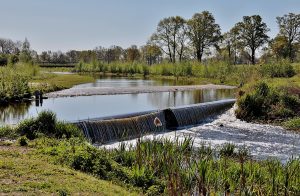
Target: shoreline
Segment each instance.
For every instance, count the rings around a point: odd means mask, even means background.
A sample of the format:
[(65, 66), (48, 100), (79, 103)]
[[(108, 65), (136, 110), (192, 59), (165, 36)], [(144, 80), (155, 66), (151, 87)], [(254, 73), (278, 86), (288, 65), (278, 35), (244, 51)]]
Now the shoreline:
[(207, 84), (205, 85), (197, 85), (175, 86), (152, 86), (130, 87), (120, 87), (116, 88), (110, 87), (99, 87), (77, 88), (71, 87), (73, 88), (71, 88), (58, 91), (52, 92), (45, 94), (45, 96), (50, 98), (65, 97), (82, 96), (103, 95), (107, 95), (128, 94), (151, 93), (160, 92), (166, 92), (187, 91), (197, 90), (210, 89), (234, 89), (238, 88), (236, 86), (222, 85)]

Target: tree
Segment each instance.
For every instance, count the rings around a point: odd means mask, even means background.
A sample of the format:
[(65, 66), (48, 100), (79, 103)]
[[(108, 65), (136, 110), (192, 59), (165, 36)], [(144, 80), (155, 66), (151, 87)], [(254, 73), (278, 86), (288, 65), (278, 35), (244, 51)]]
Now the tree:
[(283, 59), (290, 57), (288, 45), (288, 41), (287, 37), (279, 35), (278, 34), (275, 38), (270, 41), (270, 48), (273, 54), (275, 54), (277, 60), (281, 59), (279, 58), (285, 58)]
[(31, 61), (32, 59), (30, 48), (30, 44), (28, 40), (27, 39), (26, 37), (24, 41), (22, 44), (22, 48), (21, 52), (20, 57), (19, 56), (20, 61), (27, 63)]
[(75, 50), (71, 50), (67, 52), (66, 53), (67, 58), (70, 63), (75, 63), (79, 62), (79, 53), (78, 55), (79, 52)]
[(176, 35), (176, 45), (177, 43), (176, 49), (176, 53), (177, 51), (179, 61), (181, 62), (184, 57), (185, 54), (187, 50), (188, 35), (187, 34), (188, 29), (186, 21), (185, 21), (182, 19), (180, 19), (180, 27)]
[(189, 27), (188, 35), (191, 41), (195, 51), (196, 56), (198, 61), (201, 62), (205, 49), (209, 48), (209, 47), (217, 44), (221, 37), (220, 27), (217, 23), (216, 25), (214, 17), (210, 12), (206, 11), (201, 12), (203, 13), (196, 13), (188, 22), (188, 29)]
[(222, 37), (223, 50), (227, 51), (225, 53), (227, 54), (229, 63), (237, 64), (237, 55), (240, 44), (239, 45), (238, 35), (238, 31), (236, 28), (232, 28), (229, 32), (224, 33)]
[(296, 42), (300, 40), (300, 14), (288, 13), (290, 14), (285, 15), (281, 17), (276, 17), (277, 21), (280, 30), (279, 35), (286, 37), (287, 41), (288, 55), (290, 59), (290, 60), (292, 63), (295, 57), (294, 46)]
[(121, 60), (123, 52), (123, 48), (122, 47), (113, 45), (109, 48), (105, 50), (104, 59), (108, 64), (113, 61), (117, 61)]
[(156, 64), (154, 63), (159, 63), (160, 58), (162, 54), (161, 49), (157, 46), (153, 44), (149, 43), (146, 45), (141, 47), (142, 56), (142, 60), (143, 58), (147, 63), (149, 65)]
[(174, 17), (170, 17), (162, 19), (159, 23), (157, 29), (156, 33), (153, 34), (150, 39), (152, 43), (160, 47), (161, 50), (169, 57), (169, 61), (175, 63), (176, 61), (177, 53), (179, 56), (179, 61), (183, 55), (185, 40), (185, 32), (186, 34), (185, 26), (186, 22), (185, 21), (182, 17), (178, 16)]
[(8, 39), (6, 39), (0, 38), (0, 53), (5, 54), (13, 54), (16, 50), (16, 45), (12, 40)]
[(267, 34), (269, 30), (267, 27), (266, 23), (262, 22), (262, 18), (258, 15), (254, 15), (252, 16), (245, 16), (243, 17), (243, 21), (236, 24), (235, 27), (238, 31), (239, 33), (238, 38), (241, 42), (244, 47), (250, 50), (250, 59), (252, 64), (255, 64), (255, 53), (258, 48), (262, 46), (267, 42), (269, 38)]
[(140, 56), (140, 53), (136, 45), (132, 45), (131, 47), (127, 48), (125, 52), (126, 54), (126, 60), (132, 62), (139, 60)]

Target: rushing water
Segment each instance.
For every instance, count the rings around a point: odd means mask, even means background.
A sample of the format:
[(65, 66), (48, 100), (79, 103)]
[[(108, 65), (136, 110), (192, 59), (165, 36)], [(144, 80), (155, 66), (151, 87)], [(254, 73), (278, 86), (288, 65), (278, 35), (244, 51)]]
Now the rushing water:
[[(138, 94), (108, 95), (81, 96), (75, 97), (65, 97), (46, 99), (42, 101), (42, 103), (33, 101), (33, 102), (10, 105), (5, 107), (0, 107), (0, 125), (9, 124), (15, 124), (26, 118), (37, 116), (38, 113), (43, 110), (51, 110), (57, 114), (58, 119), (69, 121), (75, 121), (85, 119), (109, 116), (144, 111), (168, 108), (169, 107), (179, 106), (218, 100), (233, 98), (235, 90), (225, 89), (207, 89), (203, 90), (176, 92), (150, 93)], [(102, 78), (93, 83), (84, 84), (73, 87), (73, 88), (108, 87), (123, 87), (144, 86), (167, 85), (174, 85), (174, 80), (152, 80), (117, 78)], [(182, 80), (181, 85), (186, 84)]]
[(224, 110), (230, 108), (234, 104), (235, 100), (230, 98), (229, 100), (225, 100), (206, 103), (194, 104), (187, 106), (178, 107), (174, 108), (170, 108), (153, 112), (140, 114), (137, 116), (127, 116), (123, 118), (117, 118), (84, 120), (76, 123), (76, 124), (83, 132), (86, 138), (93, 143), (105, 144), (114, 141), (126, 140), (142, 136), (146, 134), (161, 132), (163, 131), (175, 129), (185, 126), (198, 124), (205, 121), (207, 119), (214, 116)]
[[(237, 119), (234, 114), (234, 108), (230, 109), (230, 110), (207, 123), (177, 131), (145, 136), (143, 138), (153, 139), (154, 137), (159, 138), (165, 138), (174, 139), (176, 136), (180, 139), (190, 136), (194, 138), (194, 143), (195, 147), (205, 144), (214, 147), (218, 147), (223, 144), (228, 143), (232, 143), (238, 146), (246, 146), (254, 157), (260, 159), (273, 158), (277, 158), (284, 162), (288, 160), (291, 157), (299, 157), (300, 153), (300, 135), (295, 133), (289, 132), (280, 127), (267, 125), (263, 125), (245, 122)], [(117, 142), (102, 146), (104, 147), (109, 148), (116, 148), (121, 143)], [(126, 143), (134, 145), (136, 143), (136, 139), (134, 140), (126, 141)]]

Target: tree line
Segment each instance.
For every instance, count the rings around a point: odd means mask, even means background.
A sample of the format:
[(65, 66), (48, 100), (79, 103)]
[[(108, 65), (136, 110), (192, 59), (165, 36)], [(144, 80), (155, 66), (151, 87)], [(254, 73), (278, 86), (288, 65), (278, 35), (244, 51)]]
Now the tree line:
[(275, 56), (277, 59), (282, 58), (289, 58), (292, 63), (295, 59), (299, 51), (300, 31), (300, 14), (291, 13), (275, 18), (280, 30), (274, 39), (270, 39), (267, 34), (270, 30), (259, 15), (244, 16), (241, 21), (235, 24), (229, 31), (222, 35), (220, 25), (216, 23), (213, 14), (207, 11), (194, 14), (191, 19), (186, 20), (179, 16), (170, 17), (162, 19), (159, 23), (156, 32), (150, 37), (150, 43), (156, 43), (168, 58), (170, 62), (182, 61), (184, 59), (197, 59), (200, 63), (205, 55), (207, 57), (212, 56), (216, 58), (222, 58), (232, 63), (244, 63), (249, 60), (254, 65), (256, 61), (256, 54), (259, 49), (263, 49), (262, 54), (263, 58)]
[(114, 45), (107, 48), (99, 46), (91, 50), (87, 50), (81, 51), (71, 50), (65, 53), (58, 51), (45, 51), (38, 55), (35, 51), (30, 49), (30, 44), (26, 38), (24, 42), (17, 41), (15, 42), (9, 39), (0, 39), (0, 65), (18, 62), (19, 60), (27, 62), (32, 61), (39, 63), (59, 63), (57, 64), (70, 63), (100, 61), (109, 63), (116, 61), (127, 61), (125, 62), (143, 61), (149, 65), (161, 63), (164, 59), (173, 63), (185, 60), (196, 60), (200, 62), (210, 59), (222, 60), (232, 64), (247, 63), (255, 64), (258, 59), (257, 54), (260, 53), (259, 57), (261, 61), (266, 61), (284, 59), (288, 59), (292, 62), (297, 61), (299, 57), (300, 39), (300, 14), (289, 13), (275, 18), (279, 28), (279, 31), (275, 38), (270, 38), (267, 34), (270, 30), (267, 25), (259, 15), (245, 16), (228, 31), (222, 34), (220, 25), (216, 23), (213, 14), (207, 11), (194, 14), (189, 20), (179, 16), (168, 17), (161, 20), (158, 24), (156, 30), (144, 46), (139, 47), (133, 45), (125, 49), (119, 46)]

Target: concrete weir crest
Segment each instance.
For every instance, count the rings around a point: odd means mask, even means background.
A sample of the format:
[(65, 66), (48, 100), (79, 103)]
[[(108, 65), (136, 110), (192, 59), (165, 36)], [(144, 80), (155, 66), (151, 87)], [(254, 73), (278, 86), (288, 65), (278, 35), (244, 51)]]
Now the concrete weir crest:
[(93, 119), (79, 121), (74, 123), (76, 125), (82, 130), (86, 138), (92, 143), (103, 144), (115, 141), (127, 140), (143, 136), (148, 134), (178, 129), (188, 126), (196, 125), (204, 122), (205, 120), (223, 112), (233, 106), (236, 100), (234, 98), (225, 100), (210, 102), (178, 107), (169, 108), (162, 110), (141, 112), (137, 113), (122, 115)]

